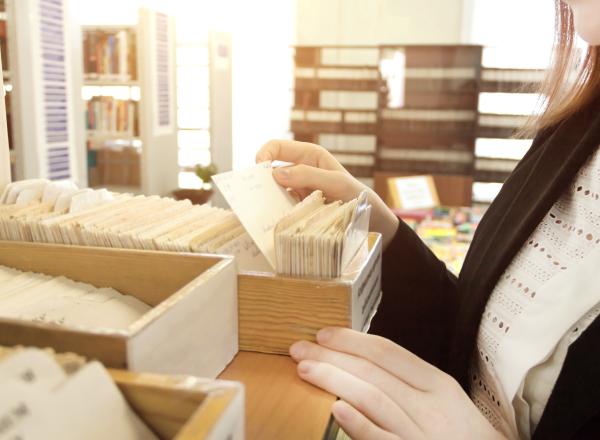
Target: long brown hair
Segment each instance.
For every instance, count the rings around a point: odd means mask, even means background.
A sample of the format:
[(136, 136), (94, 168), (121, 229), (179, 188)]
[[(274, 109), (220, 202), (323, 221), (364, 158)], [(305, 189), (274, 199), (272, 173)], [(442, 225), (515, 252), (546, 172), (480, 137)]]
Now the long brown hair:
[(576, 112), (588, 103), (600, 92), (600, 46), (589, 46), (583, 54), (577, 49), (573, 15), (570, 7), (561, 0), (556, 0), (556, 27), (554, 51), (551, 66), (541, 88), (541, 92), (545, 105), (545, 109), (540, 116), (533, 118), (525, 129), (526, 132), (532, 133), (553, 126)]

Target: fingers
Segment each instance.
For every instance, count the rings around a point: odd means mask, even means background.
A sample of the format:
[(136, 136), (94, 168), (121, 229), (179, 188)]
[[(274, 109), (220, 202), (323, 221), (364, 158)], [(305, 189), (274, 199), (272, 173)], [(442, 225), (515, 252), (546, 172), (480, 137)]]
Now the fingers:
[(422, 434), (420, 430), (400, 407), (394, 403), (391, 399), (375, 386), (362, 380), (343, 370), (330, 364), (305, 359), (298, 364), (298, 372), (301, 378), (339, 397), (347, 402), (384, 430), (397, 433), (404, 437), (411, 438), (416, 438)]
[(382, 337), (358, 332), (350, 329), (333, 327), (320, 330), (317, 334), (317, 342), (321, 345), (336, 351), (339, 351), (366, 359), (385, 370), (415, 388), (424, 391), (431, 391), (437, 388), (445, 376), (442, 372), (432, 365), (426, 362), (402, 347)]
[(313, 190), (318, 189), (322, 190), (328, 199), (347, 201), (356, 197), (361, 190), (354, 183), (352, 178), (346, 172), (327, 170), (306, 165), (296, 165), (292, 166), (275, 168), (273, 171), (273, 175), (276, 181), (282, 186), (296, 190)]
[(343, 400), (339, 400), (334, 403), (332, 407), (332, 413), (338, 423), (345, 433), (349, 435), (354, 440), (397, 440), (401, 438), (380, 428), (363, 415), (353, 407)]
[(343, 171), (344, 169), (327, 150), (315, 144), (290, 140), (271, 140), (261, 147), (256, 156), (256, 162), (273, 161), (275, 160), (307, 165), (324, 169), (332, 170)]
[(371, 383), (398, 404), (414, 421), (422, 411), (422, 403), (423, 393), (413, 388), (401, 380), (369, 361), (365, 359), (337, 351), (332, 350), (307, 341), (300, 341), (290, 346), (290, 355), (298, 362), (305, 360), (313, 360), (328, 363), (341, 369), (366, 382)]

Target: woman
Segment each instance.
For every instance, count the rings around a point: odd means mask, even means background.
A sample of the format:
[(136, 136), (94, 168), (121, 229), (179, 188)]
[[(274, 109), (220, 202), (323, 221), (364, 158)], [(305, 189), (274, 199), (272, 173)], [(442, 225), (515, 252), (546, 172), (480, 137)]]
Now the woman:
[[(370, 331), (378, 336), (334, 328), (320, 330), (316, 343), (298, 342), (289, 349), (302, 378), (340, 397), (331, 412), (346, 432), (357, 439), (428, 438), (600, 438), (600, 290), (596, 270), (600, 269), (600, 46), (600, 0), (565, 0), (557, 5), (558, 26), (557, 55), (545, 87), (547, 108), (536, 123), (537, 137), (480, 223), (458, 281), (405, 224), (398, 220), (372, 191), (370, 196), (373, 207), (372, 228), (382, 233), (386, 247), (383, 259), (383, 299)], [(298, 165), (273, 171), (277, 182), (303, 195), (314, 189), (322, 189), (330, 199), (351, 199), (364, 189), (329, 153), (317, 145), (291, 141), (271, 141), (258, 152), (257, 160), (284, 160)], [(574, 84), (566, 81), (574, 51), (574, 30), (591, 45)]]

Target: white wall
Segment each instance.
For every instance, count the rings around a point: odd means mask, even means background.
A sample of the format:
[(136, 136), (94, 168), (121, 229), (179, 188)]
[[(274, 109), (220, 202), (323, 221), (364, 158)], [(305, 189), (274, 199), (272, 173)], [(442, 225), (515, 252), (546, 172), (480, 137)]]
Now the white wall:
[(470, 14), (469, 21), (465, 27), (465, 42), (483, 45), (491, 49), (484, 51), (483, 63), (487, 66), (496, 67), (546, 68), (550, 59), (554, 37), (554, 2), (547, 0), (464, 0), (469, 6)]
[(463, 34), (462, 24), (463, 18), (463, 0), (296, 0), (297, 8), (297, 24), (296, 45), (314, 45), (337, 44), (351, 45), (406, 44), (456, 44), (460, 42)]
[(255, 0), (238, 2), (235, 14), (238, 18), (236, 25), (232, 30), (233, 44), (232, 54), (233, 92), (233, 167), (237, 168), (252, 165), (257, 151), (263, 143), (273, 138), (281, 138), (287, 135), (289, 128), (290, 114), (292, 99), (290, 90), (293, 85), (293, 63), (291, 47), (293, 43), (295, 30), (294, 15), (294, 4), (292, 0)]

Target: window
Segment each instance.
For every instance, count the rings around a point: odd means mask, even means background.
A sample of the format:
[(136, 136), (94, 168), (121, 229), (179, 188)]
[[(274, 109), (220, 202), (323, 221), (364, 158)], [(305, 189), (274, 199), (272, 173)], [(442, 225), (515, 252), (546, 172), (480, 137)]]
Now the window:
[[(545, 69), (550, 59), (554, 37), (554, 3), (548, 0), (505, 0), (501, 2), (494, 0), (466, 0), (464, 10), (470, 14), (466, 21), (469, 26), (466, 30), (467, 40), (471, 43), (483, 45), (483, 79), (495, 73), (485, 69)], [(480, 93), (478, 108), (481, 115), (506, 115), (510, 117), (528, 116), (540, 111), (540, 96), (535, 93), (493, 93)], [(521, 159), (531, 145), (531, 139), (512, 139), (478, 138), (475, 147), (476, 165), (499, 161), (507, 166)], [(501, 188), (501, 182), (475, 182), (473, 189), (473, 201), (478, 202), (491, 202)], [(524, 75), (535, 76), (541, 72), (531, 72)]]
[(180, 167), (179, 178), (179, 188), (198, 188), (202, 187), (202, 182), (195, 174), (194, 169), (196, 165), (208, 165), (211, 161), (210, 149), (209, 64), (208, 32), (207, 27), (202, 25), (196, 14), (192, 14), (188, 17), (184, 14), (177, 14), (177, 51), (176, 55), (177, 69), (178, 161)]

